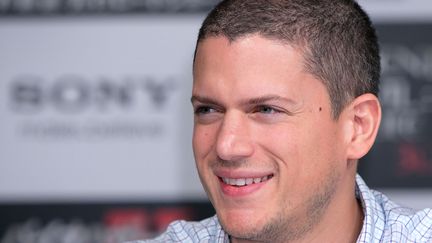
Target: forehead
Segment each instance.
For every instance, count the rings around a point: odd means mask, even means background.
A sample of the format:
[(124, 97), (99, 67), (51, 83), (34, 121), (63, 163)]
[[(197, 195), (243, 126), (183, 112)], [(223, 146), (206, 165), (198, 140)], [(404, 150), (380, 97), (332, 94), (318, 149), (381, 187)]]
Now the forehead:
[(297, 61), (297, 64), (303, 65), (302, 48), (288, 42), (271, 38), (264, 37), (259, 34), (249, 34), (232, 40), (222, 35), (220, 36), (215, 36), (207, 37), (198, 42), (195, 55), (194, 68), (197, 63), (200, 64), (204, 61), (209, 61), (217, 59), (221, 61), (227, 59), (234, 61), (239, 61), (245, 58), (250, 61), (248, 64), (250, 64), (258, 58), (262, 59), (268, 57), (265, 61), (272, 62), (283, 63), (287, 61)]
[(250, 35), (231, 41), (224, 37), (209, 37), (203, 40), (198, 44), (197, 49), (194, 66), (194, 82), (193, 93), (200, 95), (226, 95), (234, 97), (247, 97), (255, 94), (258, 95), (267, 94), (287, 95), (292, 97), (306, 95), (300, 91), (307, 92), (307, 89), (322, 88), (317, 86), (322, 86), (322, 82), (317, 80), (310, 74), (304, 70), (304, 65), (302, 52), (300, 48), (275, 40), (268, 39), (258, 35)]

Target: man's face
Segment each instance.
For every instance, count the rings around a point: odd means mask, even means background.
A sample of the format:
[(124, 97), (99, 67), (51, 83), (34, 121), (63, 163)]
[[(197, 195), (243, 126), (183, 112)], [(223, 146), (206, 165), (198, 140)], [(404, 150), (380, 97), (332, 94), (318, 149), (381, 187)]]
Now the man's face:
[(193, 145), (197, 168), (203, 185), (225, 230), (234, 238), (253, 239), (270, 239), (284, 235), (291, 235), (286, 239), (299, 237), (312, 228), (324, 213), (327, 207), (335, 196), (341, 183), (341, 175), (346, 166), (345, 147), (341, 124), (332, 118), (330, 102), (327, 90), (321, 81), (304, 71), (302, 53), (289, 45), (255, 35), (240, 38), (230, 43), (226, 37), (210, 37), (201, 42), (198, 46), (194, 69), (194, 78), (192, 103), (195, 111)]

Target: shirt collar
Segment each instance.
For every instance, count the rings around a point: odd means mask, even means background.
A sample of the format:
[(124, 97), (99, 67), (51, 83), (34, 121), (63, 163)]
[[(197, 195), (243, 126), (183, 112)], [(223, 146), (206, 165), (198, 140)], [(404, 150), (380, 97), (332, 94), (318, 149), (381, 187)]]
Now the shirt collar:
[(356, 187), (355, 189), (356, 197), (360, 200), (364, 215), (363, 225), (357, 241), (358, 243), (367, 242), (373, 242), (374, 239), (381, 239), (383, 235), (385, 224), (385, 215), (380, 204), (377, 200), (372, 190), (368, 188), (368, 187), (361, 177), (357, 173), (356, 178)]

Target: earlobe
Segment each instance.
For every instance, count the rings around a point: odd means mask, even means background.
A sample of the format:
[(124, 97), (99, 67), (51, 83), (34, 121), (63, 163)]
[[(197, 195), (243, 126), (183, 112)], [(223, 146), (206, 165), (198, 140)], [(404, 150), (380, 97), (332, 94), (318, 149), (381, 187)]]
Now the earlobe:
[(372, 146), (375, 141), (378, 131), (381, 119), (381, 108), (380, 103), (378, 99), (375, 95), (371, 94), (364, 94), (353, 100), (353, 102), (349, 106), (351, 116), (352, 131), (347, 153), (347, 158), (350, 160), (357, 160), (364, 156), (370, 150)]

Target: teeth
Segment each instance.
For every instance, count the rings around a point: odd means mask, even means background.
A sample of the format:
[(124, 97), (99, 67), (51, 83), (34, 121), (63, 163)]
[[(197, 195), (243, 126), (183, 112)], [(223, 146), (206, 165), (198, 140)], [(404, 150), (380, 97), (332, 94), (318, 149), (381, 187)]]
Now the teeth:
[(246, 179), (236, 179), (236, 185), (239, 186), (244, 186), (246, 183)]
[(257, 178), (240, 178), (236, 179), (232, 178), (222, 178), (223, 182), (230, 185), (235, 186), (242, 186), (254, 184), (266, 181), (271, 177), (268, 176), (263, 176), (265, 177)]

